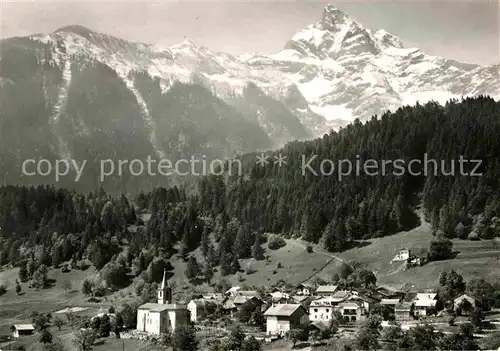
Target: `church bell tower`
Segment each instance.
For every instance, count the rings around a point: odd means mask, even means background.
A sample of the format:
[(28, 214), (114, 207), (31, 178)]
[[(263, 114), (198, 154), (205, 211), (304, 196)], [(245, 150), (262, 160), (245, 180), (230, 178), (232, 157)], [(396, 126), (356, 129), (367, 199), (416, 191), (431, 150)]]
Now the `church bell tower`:
[(171, 289), (166, 278), (166, 269), (164, 270), (163, 279), (160, 287), (158, 290), (158, 304), (171, 304), (171, 300), (172, 296)]

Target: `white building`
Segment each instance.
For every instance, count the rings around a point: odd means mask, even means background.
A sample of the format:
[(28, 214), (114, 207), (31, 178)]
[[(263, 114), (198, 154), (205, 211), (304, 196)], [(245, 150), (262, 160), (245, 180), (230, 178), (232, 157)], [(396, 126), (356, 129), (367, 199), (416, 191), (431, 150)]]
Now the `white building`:
[(196, 322), (200, 320), (201, 319), (206, 317), (205, 308), (207, 301), (208, 300), (202, 299), (193, 299), (187, 304), (187, 308), (190, 313), (190, 318), (191, 322)]
[(410, 250), (405, 248), (401, 248), (392, 260), (392, 262), (402, 261), (406, 261), (409, 259), (410, 255)]
[(335, 308), (338, 304), (346, 300), (347, 296), (341, 296), (337, 297), (333, 296), (329, 296), (312, 301), (309, 306), (309, 318), (311, 322), (318, 322), (329, 321), (332, 319)]
[(189, 318), (189, 312), (186, 307), (186, 305), (180, 304), (172, 304), (171, 297), (171, 289), (166, 280), (166, 270), (163, 276), (162, 284), (158, 291), (158, 303), (147, 303), (140, 306), (137, 312), (137, 323), (136, 330), (151, 334), (158, 335), (165, 332), (173, 332), (177, 326), (188, 324)]
[(364, 321), (367, 319), (368, 313), (361, 303), (352, 301), (347, 302), (343, 302), (338, 305), (336, 309), (338, 310), (343, 317), (345, 322), (355, 323)]
[(299, 304), (278, 304), (269, 308), (264, 314), (266, 318), (266, 335), (285, 335), (290, 330), (298, 327), (309, 322), (307, 312), (303, 306)]
[(31, 335), (35, 332), (35, 327), (31, 324), (17, 324), (12, 326), (12, 334), (14, 338), (18, 338), (22, 336), (26, 336)]
[(414, 301), (414, 315), (424, 317), (428, 315), (430, 309), (434, 308), (436, 306), (437, 302), (437, 294), (435, 293), (418, 293)]
[(307, 282), (305, 283), (301, 283), (297, 288), (298, 290), (296, 294), (299, 295), (309, 296), (312, 294), (314, 287), (312, 283), (307, 283)]

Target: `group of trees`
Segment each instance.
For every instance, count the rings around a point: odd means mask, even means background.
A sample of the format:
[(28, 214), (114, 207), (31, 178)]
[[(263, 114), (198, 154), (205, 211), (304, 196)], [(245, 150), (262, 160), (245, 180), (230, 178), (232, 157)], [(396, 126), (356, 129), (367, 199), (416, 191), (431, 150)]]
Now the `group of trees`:
[[(473, 336), (472, 331), (472, 327), (469, 323), (460, 325), (458, 333), (448, 334), (444, 334), (431, 325), (427, 324), (418, 325), (404, 332), (398, 324), (394, 324), (385, 330), (381, 336), (381, 340), (384, 342), (386, 349), (391, 350), (478, 350), (479, 346)], [(369, 348), (362, 348), (366, 350)]]
[[(451, 101), (444, 106), (434, 103), (401, 108), (393, 113), (385, 113), (379, 119), (373, 118), (365, 124), (356, 121), (341, 130), (312, 141), (291, 143), (279, 152), (287, 156), (287, 167), (277, 167), (271, 162), (264, 166), (255, 164), (255, 154), (241, 156), (244, 177), (230, 176), (227, 184), (217, 177), (205, 177), (200, 184), (200, 211), (216, 215), (223, 210), (231, 217), (235, 217), (253, 230), (299, 236), (308, 241), (321, 242), (327, 249), (338, 251), (350, 246), (352, 241), (391, 234), (412, 227), (418, 222), (413, 210), (421, 193), (424, 213), (436, 231), (449, 238), (469, 233), (475, 228), (491, 237), (500, 234), (500, 226), (495, 224), (500, 211), (500, 196), (497, 175), (500, 171), (497, 160), (500, 156), (500, 141), (494, 139), (500, 128), (498, 119), (499, 103), (486, 96), (460, 101)], [(405, 159), (404, 172), (398, 173), (396, 167), (386, 164), (386, 173), (381, 175), (383, 160)], [(350, 160), (354, 170), (349, 173), (346, 165), (332, 169), (321, 160)], [(475, 171), (483, 176), (471, 176), (475, 163), (465, 163), (461, 173), (459, 165), (460, 156), (467, 160), (482, 160), (482, 166)], [(377, 160), (378, 174), (363, 171), (363, 163), (368, 160)], [(358, 159), (361, 166), (360, 173), (355, 170)], [(338, 174), (347, 174), (340, 179)], [(277, 153), (270, 153), (271, 159)], [(452, 165), (455, 171), (450, 174)]]
[(490, 282), (483, 278), (477, 278), (466, 282), (458, 272), (454, 270), (445, 270), (440, 275), (439, 279), (440, 287), (438, 291), (440, 298), (450, 310), (453, 306), (453, 300), (463, 294), (466, 294), (477, 301), (477, 307), (481, 310), (487, 310), (500, 307), (500, 282)]
[[(414, 226), (418, 221), (413, 210), (418, 194), (423, 193), (423, 209), (440, 239), (432, 243), (429, 252), (430, 261), (450, 257), (451, 245), (444, 239), (462, 235), (474, 228), (490, 237), (499, 233), (496, 223), (500, 207), (498, 176), (499, 141), (494, 136), (500, 125), (496, 117), (500, 104), (488, 98), (478, 97), (460, 102), (452, 101), (443, 107), (433, 103), (402, 108), (373, 119), (363, 125), (359, 121), (314, 141), (289, 143), (281, 152), (287, 154), (287, 167), (280, 167), (255, 165), (254, 154), (241, 156), (245, 177), (204, 176), (200, 179), (197, 194), (177, 187), (155, 189), (148, 193), (141, 193), (134, 199), (123, 196), (113, 197), (100, 190), (86, 194), (47, 186), (31, 187), (4, 186), (0, 188), (0, 265), (11, 263), (21, 266), (20, 280), (32, 279), (32, 285), (39, 288), (46, 286), (46, 268), (66, 261), (79, 262), (86, 257), (99, 270), (105, 269), (106, 285), (116, 288), (130, 271), (134, 277), (147, 270), (153, 258), (169, 259), (176, 253), (189, 262), (188, 276), (192, 279), (201, 278), (210, 281), (217, 265), (224, 276), (241, 271), (239, 260), (245, 258), (264, 259), (265, 231), (289, 236), (299, 236), (308, 241), (320, 243), (328, 250), (339, 251), (351, 246), (354, 241), (393, 233)], [(363, 173), (347, 175), (339, 182), (331, 178), (343, 171), (335, 168), (330, 176), (312, 174), (311, 169), (320, 172), (319, 160), (332, 159), (415, 159), (422, 161), (425, 154), (435, 160), (447, 160), (460, 154), (469, 159), (483, 157), (482, 177), (442, 176), (396, 175), (390, 172), (376, 176)], [(190, 253), (199, 246), (203, 254), (203, 263), (190, 258)], [(317, 159), (302, 173), (302, 160), (316, 155)], [(268, 242), (268, 249), (273, 250), (284, 245), (275, 237)], [(142, 219), (144, 212), (150, 217), (145, 225)]]

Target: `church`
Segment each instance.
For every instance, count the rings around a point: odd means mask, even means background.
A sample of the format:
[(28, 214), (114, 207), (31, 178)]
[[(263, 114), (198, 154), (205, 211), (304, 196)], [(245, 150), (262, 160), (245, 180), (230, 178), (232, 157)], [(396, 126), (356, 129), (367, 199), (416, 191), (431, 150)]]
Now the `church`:
[(189, 312), (186, 305), (182, 304), (172, 304), (172, 291), (166, 279), (166, 271), (164, 271), (163, 279), (160, 287), (158, 290), (158, 303), (147, 303), (138, 307), (137, 316), (137, 330), (143, 332), (150, 334), (159, 335), (163, 333), (173, 332), (176, 327), (188, 324), (189, 320)]

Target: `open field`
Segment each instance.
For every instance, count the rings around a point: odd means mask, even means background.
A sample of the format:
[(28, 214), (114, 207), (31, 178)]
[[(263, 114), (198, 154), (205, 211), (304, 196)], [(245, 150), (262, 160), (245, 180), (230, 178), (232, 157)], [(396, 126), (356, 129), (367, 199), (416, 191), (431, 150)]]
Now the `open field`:
[[(417, 267), (407, 270), (403, 270), (403, 264), (399, 262), (391, 263), (391, 260), (399, 249), (404, 247), (413, 250), (428, 248), (432, 235), (429, 223), (423, 223), (422, 225), (412, 230), (381, 238), (368, 240), (369, 245), (349, 250), (337, 255), (347, 261), (356, 260), (375, 272), (379, 284), (399, 288), (406, 284), (411, 284), (415, 288), (419, 289), (432, 288), (438, 285), (439, 274), (446, 269), (455, 269), (467, 280), (482, 277), (487, 278), (500, 279), (500, 240), (490, 240), (474, 241), (453, 239), (453, 250), (459, 253), (455, 258), (448, 260), (428, 263), (422, 267)], [(325, 268), (323, 274), (328, 276), (335, 273), (338, 267), (334, 265)]]
[[(223, 278), (233, 285), (264, 286), (270, 286), (281, 280), (294, 284), (297, 284), (307, 279), (313, 275), (332, 260), (331, 256), (320, 251), (316, 252), (308, 253), (305, 248), (293, 240), (286, 240), (287, 245), (279, 250), (271, 250), (267, 249), (267, 244), (262, 244), (265, 249), (265, 255), (269, 259), (259, 261), (252, 259), (246, 259), (240, 260), (240, 264), (242, 271), (239, 275), (245, 280), (239, 281), (237, 275), (225, 277)], [(177, 286), (185, 285), (188, 283), (184, 276), (184, 272), (186, 268), (186, 263), (179, 259), (171, 262), (174, 267), (174, 276), (170, 279), (176, 282)], [(199, 249), (192, 253), (196, 256), (199, 262), (204, 262)], [(211, 281), (216, 282), (221, 278), (220, 273), (217, 271)], [(246, 269), (250, 266), (255, 273), (250, 274), (246, 274)], [(208, 285), (204, 284), (197, 287), (201, 290), (208, 289)], [(282, 268), (277, 268), (278, 261), (282, 264)]]
[[(83, 295), (81, 291), (82, 283), (85, 278), (95, 276), (95, 268), (91, 267), (84, 271), (74, 270), (63, 274), (60, 269), (51, 269), (48, 273), (48, 278), (54, 282), (50, 288), (39, 290), (28, 288), (28, 283), (21, 283), (22, 291), (20, 295), (17, 295), (14, 288), (16, 280), (18, 276), (18, 269), (13, 269), (0, 271), (0, 284), (7, 284), (7, 293), (0, 297), (0, 335), (10, 333), (10, 327), (14, 324), (27, 323), (31, 323), (31, 313), (35, 310), (42, 313), (54, 313), (63, 309), (74, 308), (82, 310), (75, 313), (86, 315), (94, 315), (101, 310), (105, 310), (113, 305), (118, 306), (125, 302), (131, 296), (127, 293), (120, 291), (100, 299), (100, 303), (94, 303), (88, 302), (88, 298)], [(71, 283), (71, 288), (66, 291), (61, 283), (67, 280)]]
[[(133, 339), (116, 339), (112, 336), (105, 339), (98, 339), (95, 344), (93, 351), (160, 351), (152, 344), (144, 341)], [(43, 351), (43, 348), (39, 341), (39, 334), (35, 333), (34, 335), (17, 339), (17, 340), (0, 344), (0, 350), (9, 350), (9, 346), (13, 351), (17, 345), (23, 345), (26, 349), (26, 351)], [(49, 329), (53, 336), (53, 341), (61, 343), (64, 347), (64, 351), (78, 351), (78, 349), (73, 342), (74, 336), (73, 332), (66, 324), (61, 331), (53, 327)], [(169, 349), (162, 348), (161, 351), (168, 351)]]

